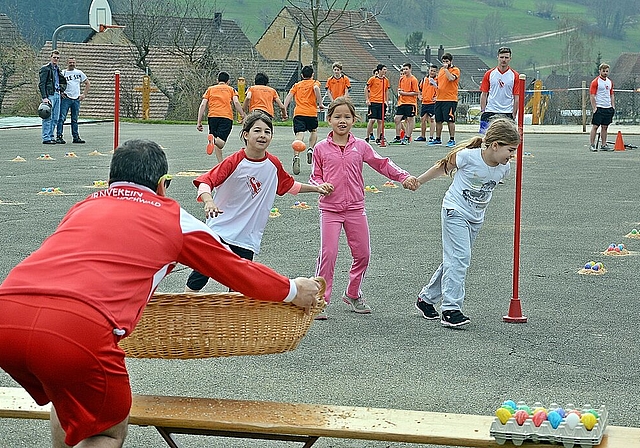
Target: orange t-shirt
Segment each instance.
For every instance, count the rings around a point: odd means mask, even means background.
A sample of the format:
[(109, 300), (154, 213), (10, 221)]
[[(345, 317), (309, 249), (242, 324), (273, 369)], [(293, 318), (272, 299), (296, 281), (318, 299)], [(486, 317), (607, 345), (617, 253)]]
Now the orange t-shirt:
[(330, 92), (332, 99), (335, 99), (346, 94), (351, 86), (350, 81), (348, 77), (343, 75), (339, 78), (332, 76), (327, 80), (325, 88)]
[(233, 120), (233, 111), (232, 109), (233, 97), (238, 95), (237, 91), (232, 87), (225, 83), (220, 83), (214, 86), (210, 86), (204, 94), (202, 98), (208, 100), (208, 117), (221, 117)]
[(271, 87), (263, 85), (254, 85), (248, 89), (247, 93), (251, 93), (249, 105), (249, 111), (253, 111), (257, 109), (267, 112), (270, 116), (274, 117), (274, 108), (273, 103), (279, 97), (275, 89)]
[(448, 69), (451, 74), (456, 76), (456, 80), (450, 81), (446, 76), (444, 68), (441, 68), (438, 74), (437, 81), (438, 87), (436, 101), (458, 101), (458, 88), (460, 73), (460, 71), (458, 67), (453, 66)]
[(425, 77), (421, 84), (422, 100), (422, 104), (434, 104), (436, 100), (437, 92), (438, 88), (437, 84), (437, 80), (435, 78)]
[(294, 109), (294, 116), (304, 116), (317, 117), (317, 105), (320, 99), (315, 97), (316, 95), (313, 87), (320, 84), (313, 79), (304, 79), (297, 83), (291, 88), (290, 92), (293, 95), (296, 105)]
[[(398, 89), (407, 92), (412, 92), (419, 93), (418, 81), (416, 77), (412, 75), (408, 76), (401, 76), (399, 80)], [(412, 105), (416, 105), (417, 101), (417, 96), (405, 95), (400, 94), (398, 98), (397, 106), (408, 104)]]
[(372, 103), (381, 103), (385, 102), (386, 96), (386, 90), (390, 89), (389, 81), (386, 77), (382, 78), (375, 76), (371, 76), (367, 82), (367, 88), (369, 92), (369, 101)]

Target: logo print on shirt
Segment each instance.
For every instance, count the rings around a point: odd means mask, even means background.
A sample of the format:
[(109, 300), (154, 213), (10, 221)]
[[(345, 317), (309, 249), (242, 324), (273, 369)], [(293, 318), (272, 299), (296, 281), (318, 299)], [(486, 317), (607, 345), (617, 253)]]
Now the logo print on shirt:
[(258, 181), (255, 177), (251, 176), (247, 177), (246, 184), (248, 187), (251, 194), (252, 198), (259, 194), (261, 190), (262, 185), (260, 181)]
[(500, 80), (499, 78), (498, 83), (501, 89), (502, 88), (506, 85), (505, 84), (504, 82), (501, 78)]

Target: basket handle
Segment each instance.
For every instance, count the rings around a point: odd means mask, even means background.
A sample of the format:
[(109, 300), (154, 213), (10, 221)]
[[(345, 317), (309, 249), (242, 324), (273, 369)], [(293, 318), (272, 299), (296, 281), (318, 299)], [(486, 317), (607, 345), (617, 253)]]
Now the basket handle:
[(320, 288), (316, 297), (320, 300), (324, 300), (324, 295), (326, 291), (326, 281), (323, 277), (319, 276), (318, 276), (313, 279), (319, 283), (320, 283)]

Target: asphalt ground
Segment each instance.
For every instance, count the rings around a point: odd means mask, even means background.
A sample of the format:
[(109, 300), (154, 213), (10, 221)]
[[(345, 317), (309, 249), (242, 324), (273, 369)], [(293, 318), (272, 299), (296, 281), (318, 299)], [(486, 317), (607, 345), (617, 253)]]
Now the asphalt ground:
[[(339, 299), (345, 287), (351, 258), (343, 237), (337, 266), (333, 299), (325, 322), (315, 322), (297, 350), (285, 354), (193, 360), (128, 360), (133, 393), (214, 397), (379, 407), (491, 415), (503, 400), (584, 405), (606, 405), (613, 425), (640, 426), (638, 401), (640, 351), (638, 344), (640, 241), (624, 237), (634, 228), (640, 228), (639, 192), (640, 150), (590, 153), (587, 136), (577, 128), (526, 128), (524, 142), (519, 296), (527, 324), (504, 324), (512, 292), (515, 173), (495, 191), (473, 251), (464, 310), (473, 322), (464, 330), (451, 330), (421, 318), (414, 307), (416, 295), (441, 261), (440, 204), (450, 181), (446, 176), (427, 183), (416, 192), (381, 187), (387, 179), (365, 166), (365, 183), (381, 190), (379, 194), (366, 193), (373, 254), (363, 289), (373, 314), (355, 316)], [(80, 125), (86, 145), (41, 145), (39, 127), (0, 130), (0, 279), (54, 230), (69, 207), (93, 191), (92, 182), (107, 179), (114, 133), (112, 122)], [(282, 216), (269, 220), (257, 260), (289, 276), (313, 275), (319, 244), (318, 214), (314, 195), (286, 196), (275, 199)], [(216, 158), (205, 154), (206, 137), (191, 126), (122, 123), (119, 139), (150, 138), (166, 148), (171, 173), (210, 169)], [(49, 447), (48, 422), (0, 420), (0, 447)], [(377, 149), (414, 174), (420, 174), (446, 153), (447, 148), (414, 143)], [(292, 443), (177, 435), (184, 447), (290, 447)], [(203, 217), (190, 177), (176, 176), (169, 193), (194, 215)], [(278, 126), (270, 149), (290, 170), (292, 129)], [(154, 429), (131, 426), (126, 447), (162, 446), (163, 442)], [(412, 444), (321, 439), (317, 447), (408, 447)], [(161, 283), (160, 291), (181, 292), (189, 270), (178, 268)], [(578, 270), (589, 260), (602, 261), (608, 272), (600, 276), (578, 275)], [(601, 255), (610, 243), (625, 243), (632, 254), (623, 258)], [(240, 148), (237, 125), (229, 140), (226, 155)], [(627, 143), (640, 143), (636, 127), (623, 130)], [(46, 187), (57, 187), (67, 195), (45, 196), (36, 194)], [(475, 128), (459, 126), (458, 141), (471, 136)], [(296, 199), (309, 202), (311, 210), (291, 209)], [(311, 168), (303, 162), (298, 180), (306, 181)], [(0, 386), (14, 386), (12, 379), (0, 371)], [(210, 281), (207, 291), (224, 291), (220, 285)], [(36, 160), (45, 151), (56, 160)], [(27, 162), (10, 162), (18, 154)], [(106, 155), (88, 156), (94, 149)], [(63, 157), (72, 150), (78, 158)]]

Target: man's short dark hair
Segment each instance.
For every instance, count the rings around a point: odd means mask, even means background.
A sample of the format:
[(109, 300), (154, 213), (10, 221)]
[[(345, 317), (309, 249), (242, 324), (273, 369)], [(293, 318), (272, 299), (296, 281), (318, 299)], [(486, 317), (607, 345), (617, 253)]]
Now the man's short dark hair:
[(115, 150), (111, 160), (109, 178), (109, 184), (121, 181), (134, 183), (145, 186), (156, 192), (160, 178), (168, 172), (168, 164), (165, 153), (158, 144), (149, 140), (139, 139), (127, 140)]
[(505, 53), (513, 54), (512, 53), (511, 48), (507, 47), (500, 47), (498, 50), (497, 54), (499, 55)]
[(406, 68), (410, 69), (412, 68), (412, 64), (407, 62), (408, 63), (404, 63), (402, 66), (402, 67), (406, 67)]
[(377, 70), (378, 72), (384, 68), (388, 67), (387, 66), (383, 64), (378, 64), (376, 68), (376, 72)]
[(453, 57), (450, 52), (449, 54), (448, 52), (442, 55), (442, 60), (446, 60), (453, 61)]
[(264, 73), (260, 72), (255, 75), (255, 77), (254, 81), (256, 85), (268, 85), (269, 81), (269, 80), (268, 76)]
[(223, 82), (225, 83), (229, 81), (230, 77), (228, 73), (224, 71), (220, 71), (218, 75), (218, 82)]
[(301, 72), (303, 78), (307, 79), (312, 77), (314, 73), (313, 67), (308, 65), (303, 67)]

